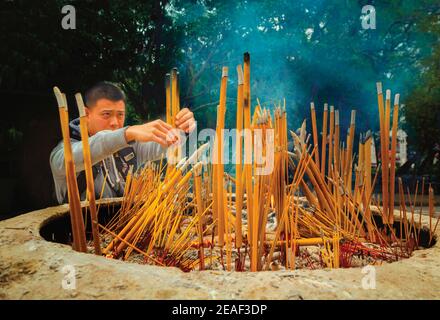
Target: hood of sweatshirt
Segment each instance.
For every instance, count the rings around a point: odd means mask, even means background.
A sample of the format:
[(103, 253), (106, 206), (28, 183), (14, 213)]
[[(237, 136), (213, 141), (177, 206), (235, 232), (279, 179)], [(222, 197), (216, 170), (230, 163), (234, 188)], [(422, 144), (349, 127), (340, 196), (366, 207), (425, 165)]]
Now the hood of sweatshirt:
[(69, 126), (70, 136), (71, 138), (79, 141), (81, 140), (80, 123), (80, 118), (77, 118), (70, 121)]

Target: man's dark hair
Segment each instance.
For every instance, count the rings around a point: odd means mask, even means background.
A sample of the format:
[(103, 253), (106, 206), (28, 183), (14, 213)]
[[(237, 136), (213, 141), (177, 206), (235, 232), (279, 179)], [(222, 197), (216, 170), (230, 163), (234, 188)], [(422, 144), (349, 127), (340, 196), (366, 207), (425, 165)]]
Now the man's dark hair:
[(115, 84), (111, 82), (104, 81), (96, 84), (86, 92), (85, 97), (85, 103), (87, 107), (91, 107), (95, 106), (96, 102), (101, 99), (107, 99), (114, 102), (121, 101), (126, 101), (126, 97), (124, 92)]

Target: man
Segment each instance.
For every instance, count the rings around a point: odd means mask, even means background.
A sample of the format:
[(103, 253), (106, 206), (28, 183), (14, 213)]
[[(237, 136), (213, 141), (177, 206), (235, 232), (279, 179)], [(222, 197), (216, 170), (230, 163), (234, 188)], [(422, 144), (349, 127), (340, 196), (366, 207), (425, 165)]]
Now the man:
[[(98, 197), (101, 193), (106, 178), (102, 198), (123, 196), (125, 180), (131, 166), (133, 166), (133, 172), (144, 163), (162, 158), (166, 153), (166, 149), (178, 139), (171, 126), (160, 119), (144, 124), (124, 127), (125, 115), (125, 93), (113, 83), (107, 82), (100, 82), (87, 91), (85, 95), (86, 114), (88, 119), (89, 143), (95, 187), (95, 193)], [(55, 184), (56, 197), (59, 203), (67, 202), (67, 188), (64, 158), (64, 146), (61, 141), (52, 151), (50, 157), (50, 164)], [(72, 151), (77, 174), (78, 186), (81, 198), (85, 200), (86, 187), (85, 170), (83, 160), (83, 152), (79, 124), (79, 118), (70, 122), (70, 135), (72, 142)], [(195, 129), (195, 121), (192, 113), (186, 108), (180, 111), (176, 116), (175, 122), (176, 128), (188, 133)]]

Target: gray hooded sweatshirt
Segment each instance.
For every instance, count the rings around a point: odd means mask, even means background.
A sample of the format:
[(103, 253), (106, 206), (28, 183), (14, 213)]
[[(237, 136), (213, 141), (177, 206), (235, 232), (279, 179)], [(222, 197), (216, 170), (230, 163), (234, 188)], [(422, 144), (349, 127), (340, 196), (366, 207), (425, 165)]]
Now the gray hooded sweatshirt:
[[(102, 198), (119, 197), (123, 195), (125, 184), (125, 179), (131, 165), (134, 171), (148, 161), (152, 161), (157, 160), (165, 156), (167, 149), (154, 142), (145, 142), (147, 143), (133, 142), (127, 143), (125, 137), (126, 127), (112, 131), (108, 130), (101, 131), (90, 137), (89, 141), (95, 188), (95, 196), (99, 200), (103, 186), (105, 177), (107, 176)], [(56, 196), (58, 203), (67, 202), (67, 187), (64, 154), (64, 146), (62, 140), (52, 151), (50, 157), (50, 165), (54, 179)], [(79, 119), (71, 120), (69, 125), (70, 131), (72, 151), (81, 199), (84, 200), (86, 194), (82, 143), (80, 134)]]

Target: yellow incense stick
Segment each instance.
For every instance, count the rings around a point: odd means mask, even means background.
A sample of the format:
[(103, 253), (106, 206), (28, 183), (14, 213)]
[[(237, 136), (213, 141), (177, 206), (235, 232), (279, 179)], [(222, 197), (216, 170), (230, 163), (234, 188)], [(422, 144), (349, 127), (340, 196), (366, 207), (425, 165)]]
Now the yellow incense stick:
[[(313, 133), (313, 137), (314, 145), (317, 146), (318, 146), (318, 136), (316, 119), (316, 115), (314, 103), (312, 102), (310, 106), (311, 111), (312, 129)], [(319, 162), (319, 152), (316, 152), (315, 155), (315, 161), (319, 168), (320, 165)]]
[(236, 138), (236, 179), (239, 183), (236, 183), (236, 224), (235, 229), (236, 235), (235, 242), (236, 248), (240, 248), (242, 245), (242, 218), (243, 196), (242, 173), (242, 141), (243, 119), (243, 86), (244, 88), (243, 81), (244, 83), (242, 66), (238, 64), (237, 69), (238, 78), (237, 99), (237, 103)]
[(92, 224), (92, 231), (95, 253), (97, 255), (101, 255), (101, 250), (98, 226), (98, 218), (96, 209), (95, 194), (94, 179), (92, 169), (90, 149), (88, 138), (88, 134), (87, 120), (84, 103), (81, 94), (77, 93), (75, 96), (79, 112), (80, 118), (80, 125), (81, 137), (83, 148), (83, 154), (87, 188), (87, 198), (89, 202), (90, 213)]
[(389, 204), (390, 210), (389, 220), (391, 225), (394, 220), (394, 209), (395, 187), (395, 181), (396, 159), (397, 133), (398, 127), (398, 120), (399, 98), (399, 94), (396, 94), (395, 96), (393, 112), (392, 138), (391, 139), (391, 148), (390, 171), (390, 200)]
[(324, 104), (323, 123), (322, 139), (321, 154), (321, 173), (323, 177), (324, 178), (325, 178), (326, 160), (326, 156), (327, 138), (328, 112), (328, 107), (327, 103)]

